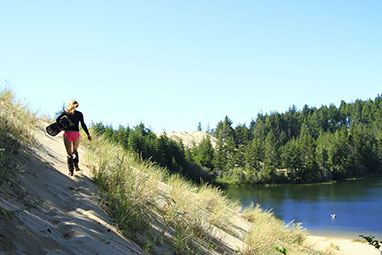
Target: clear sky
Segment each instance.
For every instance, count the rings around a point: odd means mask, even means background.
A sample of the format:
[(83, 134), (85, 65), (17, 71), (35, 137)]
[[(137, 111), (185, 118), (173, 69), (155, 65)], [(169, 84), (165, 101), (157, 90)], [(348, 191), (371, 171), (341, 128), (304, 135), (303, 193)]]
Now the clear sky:
[(22, 1), (0, 0), (0, 88), (8, 87), (35, 111), (52, 116), (72, 99), (78, 100), (87, 123), (102, 121), (117, 128), (119, 124), (132, 127), (142, 122), (156, 132), (165, 131), (194, 131), (200, 121), (204, 129), (209, 125), (213, 129), (227, 114), (235, 125), (250, 122), (258, 113), (285, 112), (294, 104), (300, 111), (305, 104), (318, 107), (332, 103), (338, 105), (342, 99), (349, 103), (359, 99), (373, 99), (382, 92), (382, 0), (322, 0), (318, 1), (300, 0), (228, 1), (224, 0), (124, 1), (71, 0), (59, 1)]

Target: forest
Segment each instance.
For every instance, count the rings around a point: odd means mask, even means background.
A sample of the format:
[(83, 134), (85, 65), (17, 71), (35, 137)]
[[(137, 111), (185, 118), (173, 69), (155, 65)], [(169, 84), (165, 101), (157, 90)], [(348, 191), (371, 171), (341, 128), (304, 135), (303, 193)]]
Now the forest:
[[(140, 156), (142, 160), (149, 160), (161, 166), (170, 174), (178, 173), (197, 183), (206, 182), (224, 185), (247, 185), (263, 183), (310, 183), (366, 176), (380, 173), (382, 169), (382, 97), (378, 95), (374, 100), (357, 100), (351, 103), (341, 102), (338, 108), (333, 104), (318, 108), (305, 105), (301, 111), (294, 106), (284, 113), (273, 112), (266, 114), (260, 114), (247, 125), (242, 123), (233, 127), (233, 122), (227, 115), (214, 129), (206, 131), (217, 139), (217, 144), (214, 148), (208, 136), (201, 143), (190, 148), (186, 148), (181, 142), (176, 142), (170, 139), (164, 134), (158, 137), (141, 123), (133, 128), (120, 126), (117, 130), (101, 123), (94, 124), (95, 131), (114, 142), (122, 144), (124, 148)], [(200, 122), (197, 129), (201, 129)]]

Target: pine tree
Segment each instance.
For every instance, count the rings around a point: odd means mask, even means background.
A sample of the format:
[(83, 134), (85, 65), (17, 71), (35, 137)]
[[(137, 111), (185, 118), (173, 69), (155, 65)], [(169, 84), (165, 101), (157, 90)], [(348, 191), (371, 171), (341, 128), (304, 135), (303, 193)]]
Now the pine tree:
[(214, 169), (213, 163), (214, 151), (210, 138), (207, 136), (203, 138), (203, 139), (195, 151), (194, 161), (200, 165), (205, 167), (211, 171)]
[(295, 174), (302, 169), (302, 164), (300, 154), (301, 156), (300, 149), (300, 148), (296, 139), (291, 139), (286, 145), (281, 148), (281, 156), (283, 160), (282, 165), (283, 168), (287, 169), (288, 173), (288, 177), (289, 176), (293, 178), (297, 175)]
[(216, 172), (219, 177), (222, 177), (222, 174), (223, 172), (228, 170), (227, 167), (227, 161), (226, 154), (224, 148), (224, 143), (222, 139), (220, 138), (218, 138), (218, 139), (215, 151), (213, 164), (215, 167)]
[(202, 131), (202, 126), (201, 122), (199, 122), (197, 127), (197, 131)]
[(264, 160), (264, 164), (273, 165), (271, 166), (278, 167), (279, 165), (280, 160), (279, 149), (279, 143), (275, 134), (273, 130), (272, 130), (268, 133), (264, 146), (264, 154), (265, 158)]
[(333, 134), (332, 134), (325, 132), (321, 132), (316, 142), (317, 146), (316, 147), (316, 159), (318, 170), (319, 168), (320, 177), (328, 180), (332, 178), (331, 165), (330, 167), (329, 160), (329, 149), (331, 145), (331, 141)]
[(302, 126), (300, 135), (297, 140), (298, 150), (300, 154), (301, 170), (297, 172), (299, 176), (303, 182), (310, 182), (315, 180), (318, 176), (318, 169), (316, 161), (316, 146), (315, 141), (310, 134), (308, 129), (304, 123)]

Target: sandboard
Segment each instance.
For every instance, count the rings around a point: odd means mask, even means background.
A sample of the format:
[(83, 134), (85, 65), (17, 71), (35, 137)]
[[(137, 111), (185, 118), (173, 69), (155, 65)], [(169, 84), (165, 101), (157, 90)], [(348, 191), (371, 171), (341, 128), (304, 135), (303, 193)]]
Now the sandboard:
[(53, 123), (46, 127), (46, 130), (49, 135), (54, 136), (55, 136), (63, 130), (65, 130), (70, 127), (74, 126), (73, 122), (65, 115), (63, 115), (58, 121), (58, 122)]
[(53, 123), (46, 127), (46, 130), (49, 135), (54, 136), (55, 136), (63, 130), (62, 127), (61, 129), (56, 121), (55, 123)]

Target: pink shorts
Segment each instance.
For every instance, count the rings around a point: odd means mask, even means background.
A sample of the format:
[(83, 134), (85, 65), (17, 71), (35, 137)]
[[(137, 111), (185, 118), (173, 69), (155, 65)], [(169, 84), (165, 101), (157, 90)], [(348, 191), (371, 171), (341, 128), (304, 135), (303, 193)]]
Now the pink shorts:
[(80, 137), (80, 133), (75, 131), (65, 131), (64, 136), (65, 138), (71, 142), (73, 142), (78, 141), (76, 140)]

